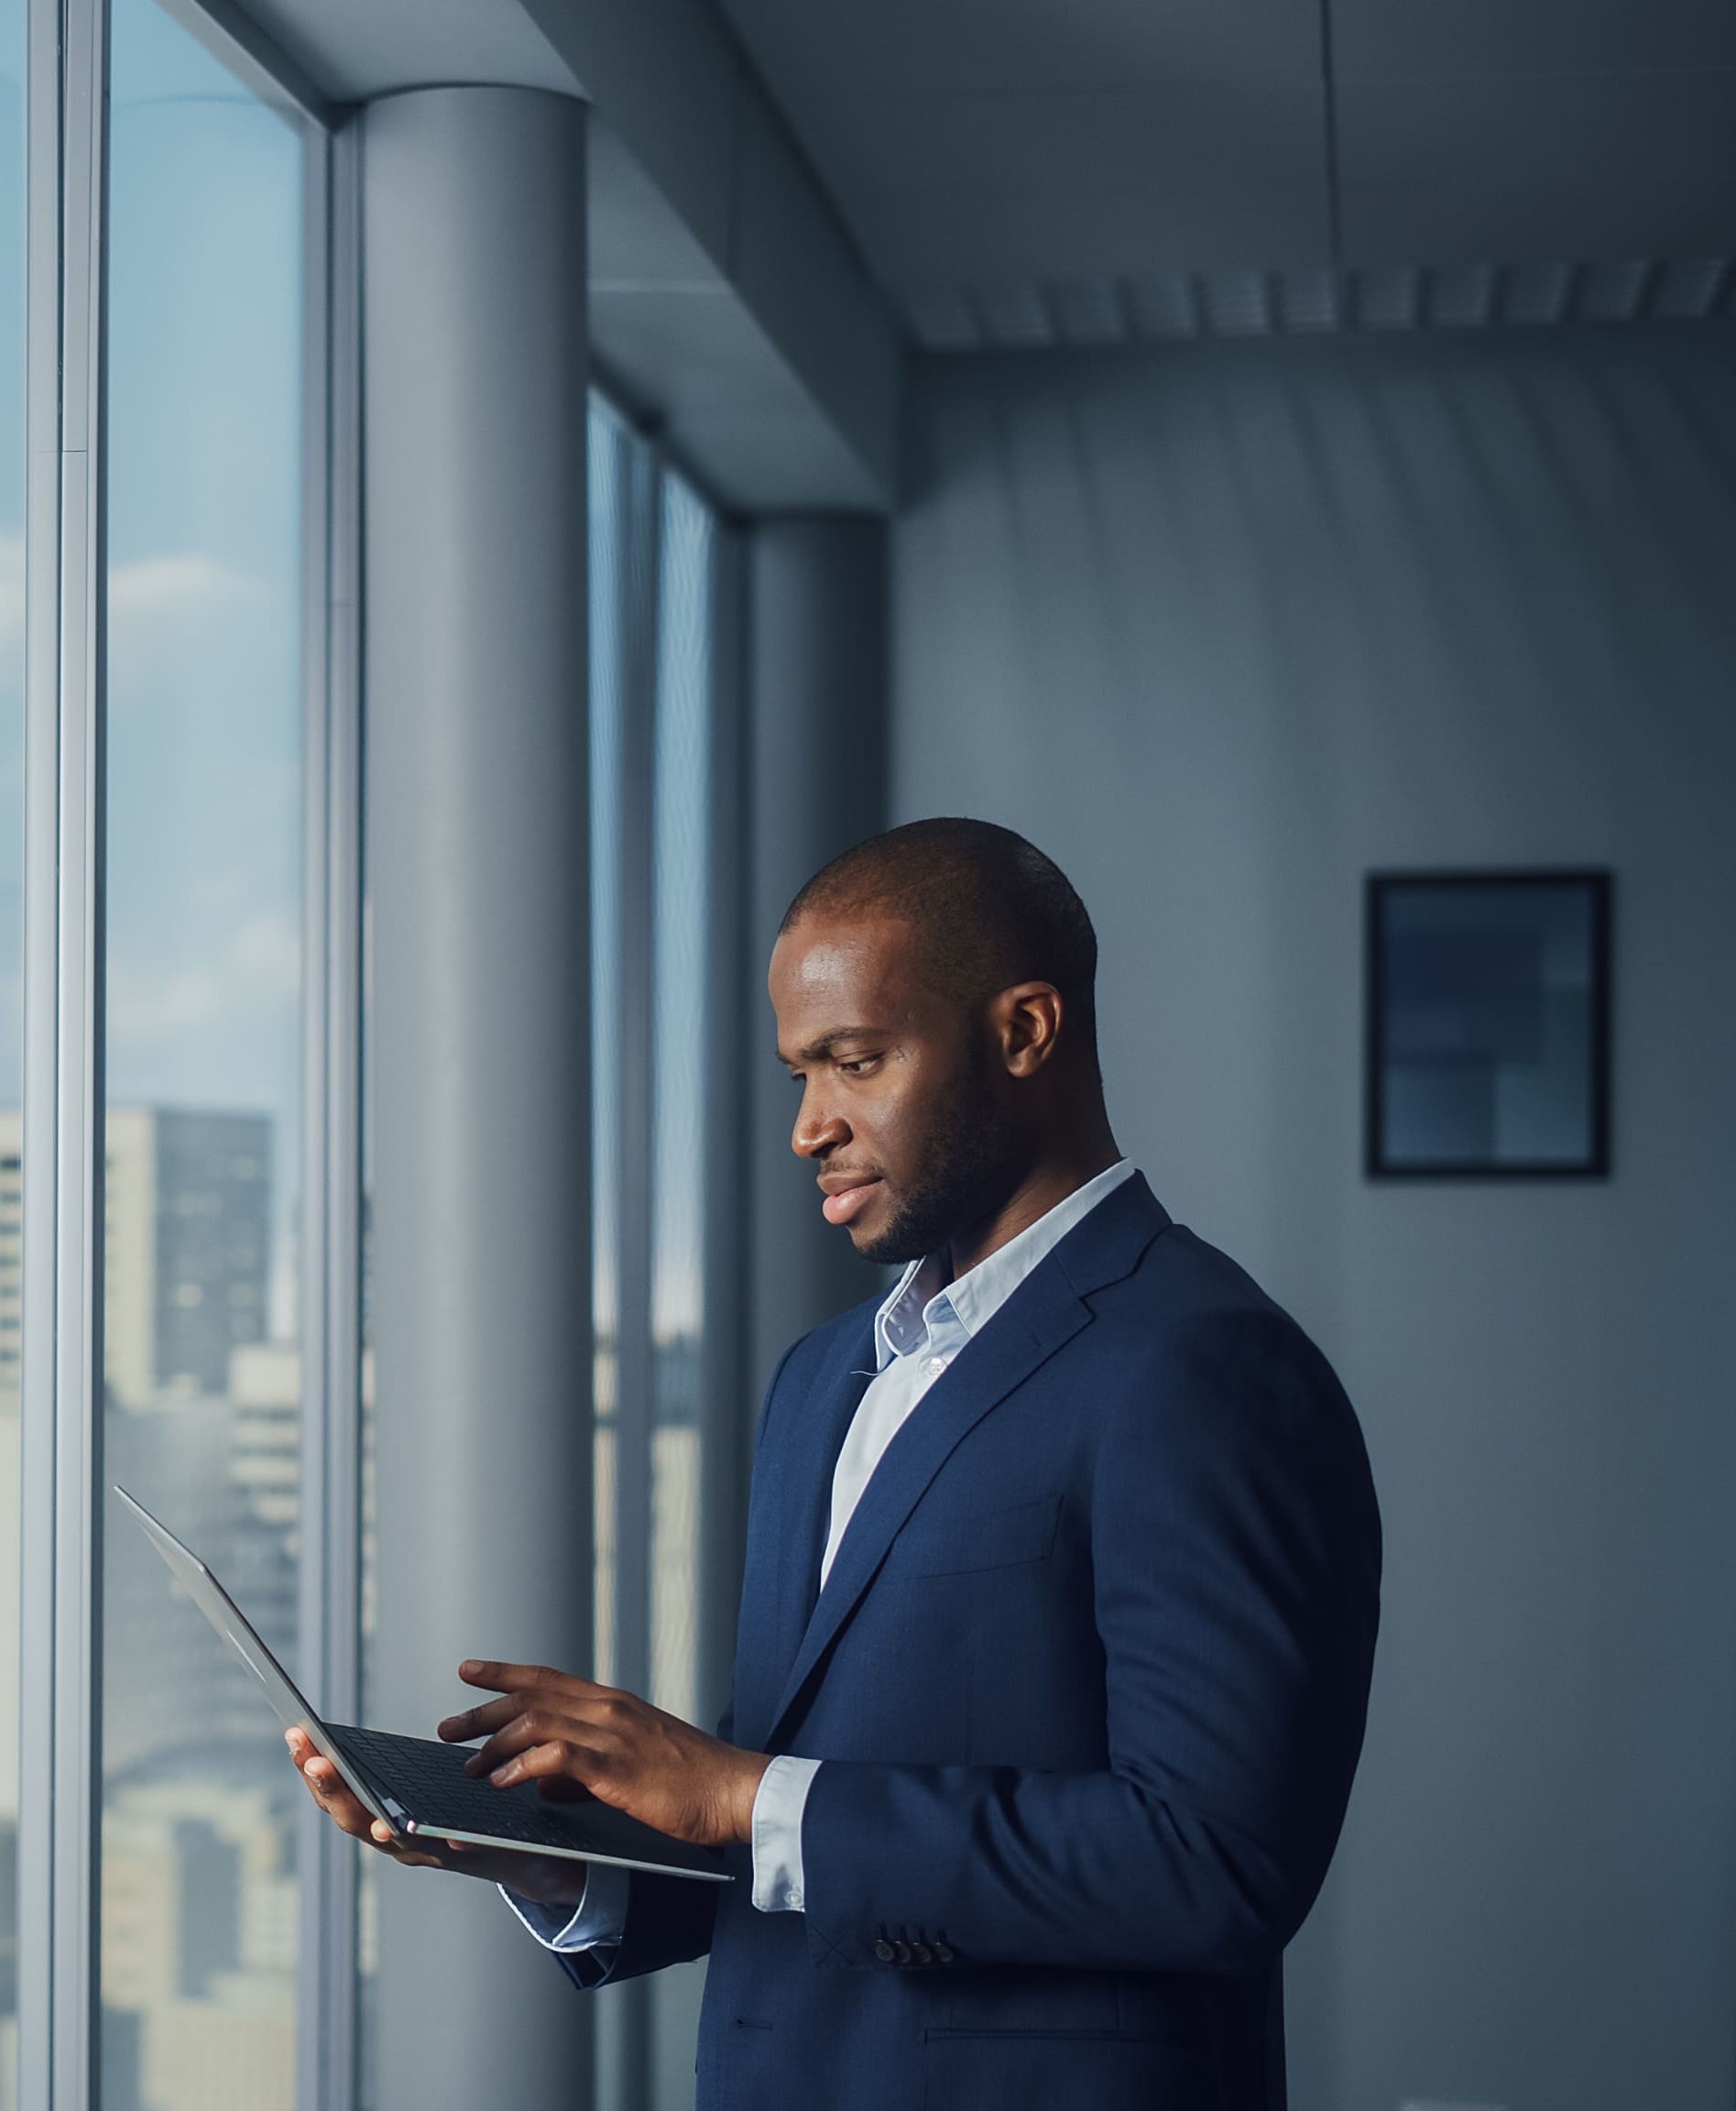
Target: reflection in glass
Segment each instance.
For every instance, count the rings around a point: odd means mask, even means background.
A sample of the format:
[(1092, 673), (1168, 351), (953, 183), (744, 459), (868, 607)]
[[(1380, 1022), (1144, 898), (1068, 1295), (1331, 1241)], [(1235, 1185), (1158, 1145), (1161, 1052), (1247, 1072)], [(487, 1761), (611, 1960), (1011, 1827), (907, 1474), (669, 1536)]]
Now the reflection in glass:
[(697, 1614), (701, 1448), (698, 1385), (704, 1307), (704, 1060), (711, 1027), (706, 1016), (708, 815), (711, 780), (712, 516), (687, 485), (667, 474), (662, 484), (653, 798), (653, 933), (652, 1340), (653, 1368), (651, 1698), (685, 1720), (694, 1720), (698, 1700)]
[(623, 1000), (621, 949), (622, 737), (626, 679), (622, 596), (629, 438), (609, 409), (593, 399), (588, 434), (589, 702), (589, 823), (590, 826), (593, 1188), (594, 1464), (595, 1677), (606, 1684), (617, 1678), (615, 1526), (620, 1253), (619, 1231), (622, 1139), (618, 1019)]
[[(711, 899), (714, 515), (606, 405), (595, 406), (590, 431), (591, 786), (596, 1606), (597, 1676), (643, 1691), (674, 1713), (693, 1721), (699, 1706), (698, 1601), (703, 1455), (700, 1390), (704, 1326), (704, 1095)], [(603, 2102), (623, 2094), (672, 2106), (692, 2100), (694, 2029), (703, 1963), (611, 1990), (598, 2000), (599, 2077)]]
[[(302, 143), (296, 130), (241, 87), (151, 0), (114, 0), (110, 221), (107, 1113), (104, 1296), (107, 1477), (129, 1486), (213, 1565), (287, 1666), (295, 1659), (300, 1410), (296, 1229), (300, 1023)], [(292, 2105), (297, 1906), (294, 1777), (266, 1706), (127, 1522), (110, 1513), (105, 1577), (102, 2099), (105, 2111), (285, 2111)]]
[(0, 2111), (11, 2111), (16, 2101), (16, 1846), (18, 1807), (18, 1641), (21, 1060), (23, 645), (24, 95), (24, 8), (21, 0), (0, 0)]

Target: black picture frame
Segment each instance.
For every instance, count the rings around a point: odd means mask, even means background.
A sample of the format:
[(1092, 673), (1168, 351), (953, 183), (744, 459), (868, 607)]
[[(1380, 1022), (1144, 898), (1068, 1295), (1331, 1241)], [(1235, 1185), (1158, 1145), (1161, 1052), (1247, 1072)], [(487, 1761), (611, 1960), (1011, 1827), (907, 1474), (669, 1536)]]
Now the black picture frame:
[(1373, 1180), (1601, 1180), (1610, 1176), (1610, 1040), (1613, 881), (1607, 868), (1373, 870), (1365, 877), (1364, 1173)]

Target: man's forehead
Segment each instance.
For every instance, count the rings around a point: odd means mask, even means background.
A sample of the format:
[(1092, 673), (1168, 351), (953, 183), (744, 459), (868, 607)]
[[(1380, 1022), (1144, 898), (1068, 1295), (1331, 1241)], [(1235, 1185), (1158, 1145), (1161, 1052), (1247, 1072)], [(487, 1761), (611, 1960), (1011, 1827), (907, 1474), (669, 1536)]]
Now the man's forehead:
[(769, 987), (786, 1055), (800, 1049), (818, 1050), (823, 1044), (854, 1032), (903, 1030), (913, 1024), (933, 1001), (916, 973), (909, 925), (884, 919), (807, 924), (806, 919), (777, 941), (769, 975)]
[(879, 916), (805, 918), (780, 936), (773, 952), (768, 979), (775, 991), (781, 985), (796, 1000), (830, 998), (846, 989), (865, 999), (873, 993), (902, 991), (912, 979), (914, 963), (913, 929), (907, 922)]

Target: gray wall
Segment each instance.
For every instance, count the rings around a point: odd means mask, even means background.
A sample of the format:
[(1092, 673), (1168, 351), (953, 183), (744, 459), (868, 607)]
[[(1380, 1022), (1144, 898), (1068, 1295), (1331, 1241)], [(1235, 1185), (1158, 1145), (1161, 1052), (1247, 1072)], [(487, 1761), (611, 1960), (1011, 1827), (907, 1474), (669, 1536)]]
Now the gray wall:
[[(1736, 334), (1705, 327), (1183, 347), (1173, 353), (935, 362), (921, 376), (917, 493), (894, 547), (891, 818), (964, 810), (1021, 826), (1061, 860), (1093, 907), (1103, 944), (1105, 1066), (1118, 1133), (1174, 1210), (1244, 1260), (1324, 1342), (1364, 1416), (1390, 1537), (1383, 1636), (1365, 1761), (1334, 1876), (1290, 1959), (1293, 2099), (1299, 2111), (1390, 2111), (1412, 2096), (1551, 2111), (1727, 2111), (1736, 2089), (1736, 1015), (1729, 945), (1736, 877)], [(1359, 1176), (1360, 876), (1369, 866), (1607, 860), (1617, 871), (1615, 1178), (1600, 1185), (1370, 1186)]]
[(792, 1154), (790, 1141), (801, 1097), (776, 1061), (776, 1024), (765, 984), (781, 916), (802, 884), (833, 858), (885, 826), (887, 540), (884, 521), (862, 516), (805, 514), (762, 520), (746, 533), (747, 929), (743, 967), (747, 1280), (745, 1394), (750, 1438), (766, 1386), (784, 1350), (803, 1332), (868, 1296), (883, 1280), (820, 1215), (814, 1166)]

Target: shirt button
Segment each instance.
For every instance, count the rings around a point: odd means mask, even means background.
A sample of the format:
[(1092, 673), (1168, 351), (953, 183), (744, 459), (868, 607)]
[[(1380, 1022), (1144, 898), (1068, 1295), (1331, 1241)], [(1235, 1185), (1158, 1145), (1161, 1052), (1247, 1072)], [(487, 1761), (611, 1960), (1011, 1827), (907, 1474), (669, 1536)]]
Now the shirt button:
[(912, 1952), (910, 1946), (901, 1940), (893, 1945), (893, 1954), (896, 1961), (901, 1966), (909, 1964), (912, 1960)]
[(946, 1965), (954, 1961), (955, 1952), (950, 1946), (944, 1941), (938, 1941), (933, 1945), (933, 1952), (936, 1962)]
[(788, 1893), (789, 1909), (799, 1911), (803, 1909), (803, 1895), (800, 1888), (792, 1887)]
[(947, 1366), (944, 1359), (938, 1356), (931, 1356), (925, 1362), (924, 1368), (930, 1378), (937, 1378), (944, 1373)]
[(895, 1954), (892, 1944), (883, 1938), (877, 1941), (874, 1946), (874, 1955), (880, 1963), (889, 1963), (892, 1962)]
[(915, 1963), (921, 1966), (926, 1966), (934, 1963), (934, 1953), (928, 1945), (919, 1941), (912, 1946)]

